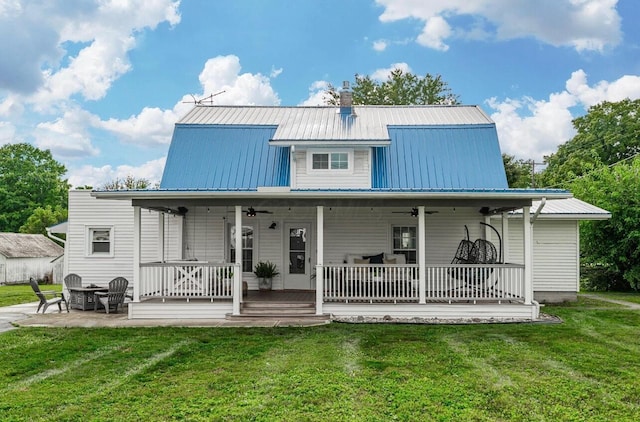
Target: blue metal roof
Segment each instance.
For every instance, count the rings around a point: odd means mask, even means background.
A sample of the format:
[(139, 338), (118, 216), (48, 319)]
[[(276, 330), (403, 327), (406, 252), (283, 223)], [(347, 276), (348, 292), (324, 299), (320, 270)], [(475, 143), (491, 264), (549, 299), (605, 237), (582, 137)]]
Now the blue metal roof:
[(509, 189), (503, 164), (495, 124), (479, 125), (388, 127), (391, 143), (388, 147), (374, 147), (372, 157), (372, 188), (380, 189)]
[(272, 138), (276, 130), (276, 126), (205, 125), (179, 124), (175, 127), (160, 187), (162, 189), (189, 189), (254, 190), (261, 186), (289, 186), (289, 147), (270, 146), (268, 141)]

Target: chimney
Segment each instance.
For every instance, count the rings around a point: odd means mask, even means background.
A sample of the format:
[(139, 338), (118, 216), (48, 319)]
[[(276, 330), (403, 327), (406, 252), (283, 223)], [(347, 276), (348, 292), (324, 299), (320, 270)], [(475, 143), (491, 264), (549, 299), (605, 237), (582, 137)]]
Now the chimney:
[(340, 114), (344, 116), (351, 115), (353, 114), (352, 105), (352, 93), (350, 90), (349, 81), (343, 81), (342, 89), (340, 92)]

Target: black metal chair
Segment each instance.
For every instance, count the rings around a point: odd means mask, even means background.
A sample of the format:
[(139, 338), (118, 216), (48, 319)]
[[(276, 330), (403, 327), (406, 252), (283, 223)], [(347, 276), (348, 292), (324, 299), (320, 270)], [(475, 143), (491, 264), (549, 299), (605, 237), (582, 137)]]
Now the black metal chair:
[(128, 280), (123, 277), (117, 277), (109, 282), (109, 290), (106, 292), (96, 292), (94, 295), (95, 299), (94, 304), (94, 310), (98, 310), (98, 303), (101, 303), (104, 307), (108, 315), (112, 305), (115, 309), (116, 314), (118, 310), (118, 306), (123, 306), (128, 284)]
[(62, 303), (64, 303), (68, 313), (69, 311), (68, 303), (62, 294), (58, 292), (54, 291), (44, 291), (40, 290), (39, 286), (36, 280), (32, 276), (29, 281), (32, 288), (34, 292), (40, 300), (36, 313), (43, 307), (43, 314), (46, 312), (47, 308), (51, 305), (57, 304), (60, 312), (62, 311)]

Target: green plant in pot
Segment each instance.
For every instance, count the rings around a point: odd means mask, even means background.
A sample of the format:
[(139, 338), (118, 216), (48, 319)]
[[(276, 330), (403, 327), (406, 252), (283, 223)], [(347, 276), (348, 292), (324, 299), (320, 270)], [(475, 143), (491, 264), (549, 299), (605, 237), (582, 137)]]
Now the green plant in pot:
[(273, 277), (277, 276), (279, 273), (276, 264), (272, 263), (269, 261), (261, 261), (254, 267), (254, 273), (258, 279), (258, 286), (260, 290), (271, 290)]

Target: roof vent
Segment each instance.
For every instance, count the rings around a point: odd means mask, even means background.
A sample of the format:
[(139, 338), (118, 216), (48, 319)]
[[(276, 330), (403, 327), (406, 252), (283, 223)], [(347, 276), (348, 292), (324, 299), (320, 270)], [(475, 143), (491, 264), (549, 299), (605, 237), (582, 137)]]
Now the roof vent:
[(340, 115), (349, 115), (353, 114), (352, 105), (352, 93), (350, 89), (349, 81), (343, 81), (342, 89), (340, 92)]

